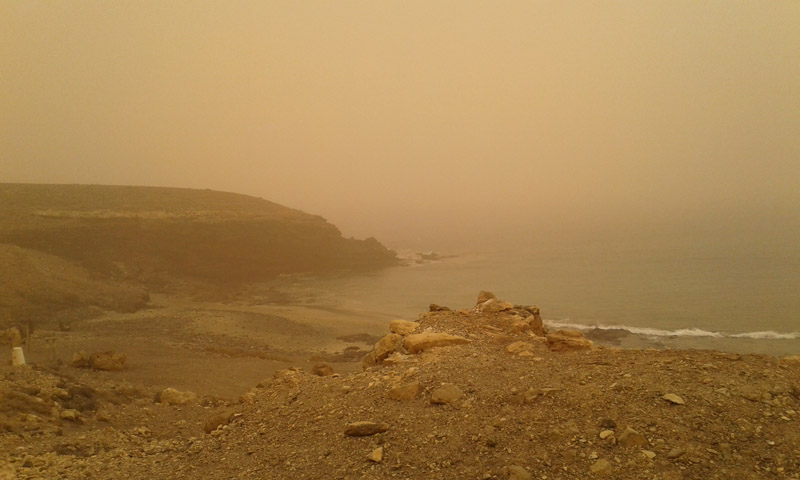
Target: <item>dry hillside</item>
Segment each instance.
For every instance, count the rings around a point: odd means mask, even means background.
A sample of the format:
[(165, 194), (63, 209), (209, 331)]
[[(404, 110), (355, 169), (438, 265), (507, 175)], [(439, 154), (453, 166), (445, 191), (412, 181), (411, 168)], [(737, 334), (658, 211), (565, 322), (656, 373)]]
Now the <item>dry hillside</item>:
[(76, 310), (93, 306), (108, 310), (123, 311), (143, 306), (148, 290), (171, 292), (204, 291), (219, 296), (249, 283), (271, 279), (280, 274), (311, 272), (321, 274), (370, 270), (398, 264), (397, 256), (374, 239), (360, 240), (344, 238), (336, 227), (319, 217), (250, 196), (206, 190), (124, 186), (0, 184), (0, 277), (0, 326), (30, 321), (52, 321), (55, 316), (75, 316)]
[(474, 309), (454, 311), (434, 306), (416, 322), (391, 321), (390, 331), (363, 360), (363, 372), (338, 375), (324, 364), (308, 370), (290, 369), (276, 373), (233, 400), (166, 390), (155, 395), (145, 387), (115, 381), (113, 376), (62, 367), (59, 371), (5, 367), (1, 381), (3, 429), (0, 445), (0, 470), (9, 478), (31, 478), (387, 479), (705, 479), (800, 479), (800, 361), (796, 358), (728, 354), (710, 351), (630, 350), (597, 347), (574, 331), (545, 332), (535, 307), (513, 306), (483, 293)]

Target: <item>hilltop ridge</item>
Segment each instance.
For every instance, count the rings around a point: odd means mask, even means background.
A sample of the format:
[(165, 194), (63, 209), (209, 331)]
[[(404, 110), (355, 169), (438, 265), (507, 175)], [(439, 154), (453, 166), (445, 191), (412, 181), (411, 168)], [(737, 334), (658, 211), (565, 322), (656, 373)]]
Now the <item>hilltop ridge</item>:
[[(169, 291), (189, 282), (207, 284), (215, 291), (270, 279), (280, 274), (353, 272), (377, 269), (398, 264), (397, 255), (373, 238), (362, 240), (344, 238), (336, 227), (323, 218), (252, 196), (207, 190), (133, 186), (0, 184), (0, 246), (7, 258), (18, 259), (18, 264), (4, 266), (10, 272), (7, 278), (24, 278), (17, 273), (25, 270), (30, 278), (47, 275), (31, 266), (47, 260), (54, 265), (69, 262), (81, 268), (75, 274), (98, 281), (139, 285), (154, 291)], [(32, 281), (16, 290), (42, 289), (43, 282)], [(37, 252), (37, 261), (24, 261), (26, 253)], [(6, 290), (15, 286), (0, 287), (0, 306)]]

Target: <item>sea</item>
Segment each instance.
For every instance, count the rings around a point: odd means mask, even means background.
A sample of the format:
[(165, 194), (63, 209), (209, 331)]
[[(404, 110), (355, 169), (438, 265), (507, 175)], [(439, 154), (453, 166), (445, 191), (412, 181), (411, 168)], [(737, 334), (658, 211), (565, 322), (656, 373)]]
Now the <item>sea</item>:
[(474, 307), (479, 291), (486, 290), (513, 304), (538, 305), (548, 328), (577, 328), (601, 344), (630, 348), (710, 349), (737, 353), (800, 354), (800, 251), (791, 240), (784, 237), (768, 238), (725, 235), (693, 235), (690, 231), (670, 238), (605, 238), (579, 236), (547, 242), (531, 240), (496, 247), (464, 248), (422, 256), (410, 250), (398, 249), (406, 264), (377, 272), (313, 280), (317, 299), (336, 307), (367, 314), (373, 311), (382, 323), (388, 317), (414, 319), (432, 303), (458, 309)]

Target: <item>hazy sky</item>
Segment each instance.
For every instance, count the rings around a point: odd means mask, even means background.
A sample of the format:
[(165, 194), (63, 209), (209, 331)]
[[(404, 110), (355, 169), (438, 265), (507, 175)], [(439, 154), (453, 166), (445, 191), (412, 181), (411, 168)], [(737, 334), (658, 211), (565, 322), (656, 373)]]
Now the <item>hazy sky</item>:
[(446, 231), (459, 236), (484, 228), (535, 230), (537, 224), (622, 222), (630, 218), (689, 218), (710, 213), (723, 217), (737, 211), (755, 215), (800, 212), (800, 2), (794, 0), (654, 1), (318, 1), (1, 1), (0, 5), (0, 182), (135, 184), (208, 188), (247, 193), (327, 217), (348, 235), (377, 237), (390, 243)]

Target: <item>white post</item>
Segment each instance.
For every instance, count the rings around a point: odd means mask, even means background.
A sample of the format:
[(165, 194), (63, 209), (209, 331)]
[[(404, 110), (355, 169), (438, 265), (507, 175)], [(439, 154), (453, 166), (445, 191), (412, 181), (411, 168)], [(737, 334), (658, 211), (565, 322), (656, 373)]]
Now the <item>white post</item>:
[(24, 354), (22, 347), (12, 347), (12, 366), (18, 366), (25, 365), (25, 361)]

